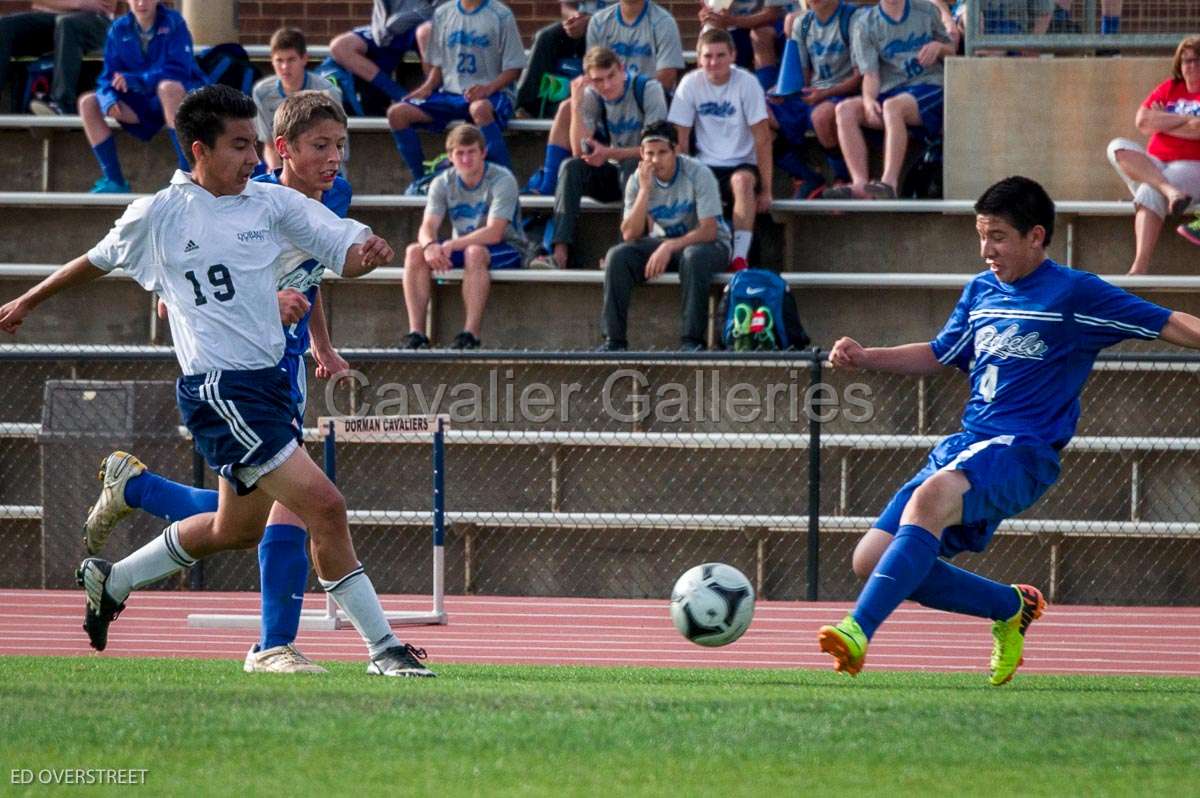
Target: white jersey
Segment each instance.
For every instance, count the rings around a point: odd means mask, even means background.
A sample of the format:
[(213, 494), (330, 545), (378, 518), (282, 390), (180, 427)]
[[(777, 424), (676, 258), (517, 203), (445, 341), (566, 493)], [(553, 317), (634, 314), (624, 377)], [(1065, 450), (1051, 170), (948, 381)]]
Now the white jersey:
[(145, 289), (159, 294), (168, 307), (170, 327), (180, 367), (186, 376), (218, 370), (250, 370), (277, 366), (285, 350), (276, 297), (279, 257), (293, 246), (310, 254), (332, 271), (341, 274), (348, 248), (367, 239), (370, 229), (354, 220), (342, 219), (320, 203), (286, 187), (251, 180), (240, 195), (216, 197), (192, 181), (190, 176), (178, 170), (165, 190), (134, 201), (102, 241), (87, 253), (88, 261), (105, 272), (121, 267)]
[(694, 142), (697, 158), (708, 166), (729, 167), (758, 163), (751, 126), (768, 119), (765, 94), (757, 79), (746, 70), (734, 66), (727, 82), (719, 86), (712, 84), (702, 70), (693, 70), (681, 80), (670, 107), (668, 121), (673, 124), (694, 129)]

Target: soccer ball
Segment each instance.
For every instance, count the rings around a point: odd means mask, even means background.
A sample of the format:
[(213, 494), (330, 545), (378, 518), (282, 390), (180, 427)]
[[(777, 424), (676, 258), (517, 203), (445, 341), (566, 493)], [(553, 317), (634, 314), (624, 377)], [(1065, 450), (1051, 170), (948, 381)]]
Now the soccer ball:
[(690, 569), (679, 578), (672, 591), (670, 612), (673, 623), (685, 638), (700, 645), (713, 647), (726, 645), (738, 639), (749, 627), (754, 611), (754, 590), (749, 580), (737, 568), (721, 563), (707, 563)]

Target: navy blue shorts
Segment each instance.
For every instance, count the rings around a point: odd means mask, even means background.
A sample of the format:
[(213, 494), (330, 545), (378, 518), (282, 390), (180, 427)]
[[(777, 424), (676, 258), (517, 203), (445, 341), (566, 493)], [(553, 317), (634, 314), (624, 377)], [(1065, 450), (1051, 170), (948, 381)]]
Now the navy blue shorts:
[(937, 136), (941, 134), (943, 127), (943, 115), (944, 93), (942, 86), (925, 84), (903, 86), (879, 94), (878, 99), (881, 104), (887, 99), (903, 94), (910, 94), (916, 100), (922, 128), (931, 136)]
[(408, 52), (417, 51), (416, 32), (418, 26), (414, 26), (404, 33), (394, 37), (389, 45), (385, 47), (379, 46), (371, 36), (371, 26), (361, 26), (352, 31), (367, 44), (366, 57), (378, 66), (389, 78)]
[[(150, 141), (165, 124), (165, 119), (160, 101), (157, 94), (146, 94), (130, 92), (117, 92), (117, 101), (126, 105), (138, 116), (138, 122), (134, 123), (121, 122), (121, 127), (130, 134), (143, 141)], [(110, 103), (106, 108), (102, 99), (101, 104), (101, 111), (106, 114), (114, 103)]]
[[(521, 268), (524, 264), (521, 254), (509, 244), (500, 243), (486, 246), (491, 258), (488, 270)], [(464, 267), (464, 250), (458, 250), (450, 253), (450, 260), (453, 268), (460, 269)]]
[[(432, 121), (414, 127), (437, 132), (444, 131), (452, 121), (470, 121), (469, 104), (464, 95), (437, 91), (424, 100), (403, 100), (432, 117)], [(515, 112), (509, 95), (502, 91), (493, 94), (488, 98), (494, 109), (495, 122), (501, 130), (506, 129), (508, 121)]]
[(901, 515), (915, 489), (940, 470), (958, 470), (968, 478), (971, 487), (963, 497), (963, 519), (961, 524), (946, 528), (941, 539), (941, 554), (950, 557), (962, 551), (984, 552), (999, 523), (1033, 505), (1057, 479), (1060, 467), (1058, 452), (1040, 440), (1018, 436), (986, 437), (964, 431), (944, 439), (931, 452), (924, 467), (899, 489), (872, 527), (894, 534), (899, 529)]
[(307, 367), (304, 355), (285, 354), (279, 365), (286, 372), (289, 382), (291, 399), (294, 409), (294, 418), (298, 426), (302, 429), (307, 398)]
[(295, 410), (289, 376), (285, 368), (275, 367), (245, 371), (218, 371), (180, 377), (177, 382), (177, 401), (183, 421), (209, 466), (234, 485), (240, 496), (252, 491), (257, 480), (283, 463), (300, 443), (303, 431), (295, 425)]

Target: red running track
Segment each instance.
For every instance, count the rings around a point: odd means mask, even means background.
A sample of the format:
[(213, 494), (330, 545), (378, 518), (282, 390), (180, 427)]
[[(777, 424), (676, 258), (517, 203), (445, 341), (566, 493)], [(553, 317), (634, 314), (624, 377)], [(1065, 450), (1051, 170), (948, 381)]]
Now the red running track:
[[(716, 649), (701, 648), (679, 637), (668, 617), (667, 601), (446, 596), (449, 625), (404, 627), (397, 633), (405, 640), (428, 650), (430, 662), (570, 665), (775, 668), (830, 668), (831, 660), (816, 649), (815, 637), (818, 626), (839, 620), (850, 606), (845, 603), (759, 602), (751, 629), (736, 644)], [(1030, 629), (1022, 672), (1200, 676), (1200, 608), (1163, 608), (1052, 606)], [(259, 605), (256, 593), (150, 592), (138, 594), (111, 628), (108, 649), (98, 656), (220, 658), (240, 661), (257, 636), (253, 629), (190, 628), (185, 621), (190, 612), (255, 613)], [(904, 604), (876, 635), (868, 657), (868, 669), (985, 673), (991, 644), (989, 623)], [(82, 655), (92, 653), (82, 629), (83, 595), (77, 591), (0, 590), (0, 655)], [(366, 654), (355, 630), (301, 631), (297, 647), (316, 660), (362, 660)], [(428, 597), (384, 596), (387, 610), (428, 610)], [(305, 608), (321, 609), (324, 597), (308, 596)]]

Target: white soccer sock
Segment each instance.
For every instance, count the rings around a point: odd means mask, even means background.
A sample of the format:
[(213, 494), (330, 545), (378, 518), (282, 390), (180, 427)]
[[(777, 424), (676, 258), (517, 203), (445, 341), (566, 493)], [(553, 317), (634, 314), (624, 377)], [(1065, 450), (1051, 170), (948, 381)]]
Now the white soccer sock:
[(179, 540), (179, 525), (177, 521), (167, 527), (162, 534), (114, 565), (106, 584), (106, 590), (115, 601), (122, 602), (133, 590), (160, 580), (185, 568), (194, 565), (196, 561), (183, 548)]
[(359, 632), (368, 648), (370, 656), (375, 657), (388, 648), (400, 644), (392, 633), (373, 585), (361, 565), (340, 579), (330, 581), (318, 578), (320, 584), (346, 614)]
[(753, 236), (751, 231), (734, 230), (733, 235), (733, 258), (747, 258), (750, 250)]

